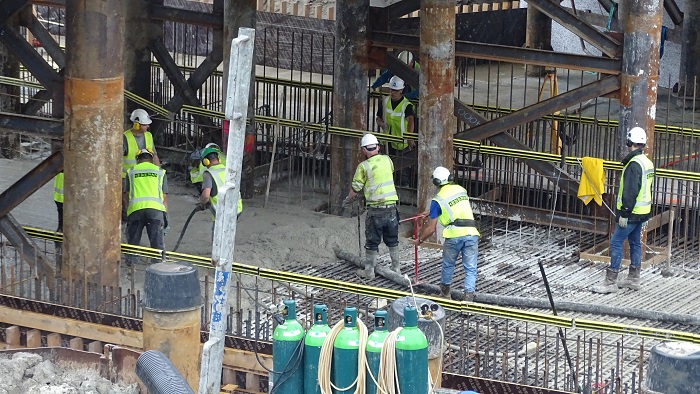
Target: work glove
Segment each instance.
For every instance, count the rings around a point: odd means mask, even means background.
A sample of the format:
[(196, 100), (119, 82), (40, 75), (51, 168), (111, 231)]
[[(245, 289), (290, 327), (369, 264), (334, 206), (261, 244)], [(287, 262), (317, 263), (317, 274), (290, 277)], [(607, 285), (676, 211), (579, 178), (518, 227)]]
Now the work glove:
[(619, 227), (624, 228), (626, 228), (628, 225), (628, 218), (624, 217), (620, 217), (618, 221), (618, 223)]
[(203, 211), (208, 209), (208, 207), (209, 203), (197, 203), (195, 206), (198, 211)]
[(344, 207), (348, 205), (352, 204), (353, 201), (354, 200), (347, 197), (342, 201), (342, 202), (341, 206)]

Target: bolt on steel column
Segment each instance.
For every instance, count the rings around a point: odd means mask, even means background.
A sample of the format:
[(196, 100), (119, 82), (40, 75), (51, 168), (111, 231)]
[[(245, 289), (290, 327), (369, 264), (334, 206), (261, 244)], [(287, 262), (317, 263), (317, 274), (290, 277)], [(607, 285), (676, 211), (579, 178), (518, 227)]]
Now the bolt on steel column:
[(63, 274), (70, 278), (117, 287), (119, 278), (120, 249), (121, 172), (123, 109), (123, 67), (124, 3), (119, 1), (96, 0), (87, 2), (69, 1), (66, 7), (66, 42), (67, 62), (65, 70), (64, 202), (64, 223)]
[(454, 77), (455, 55), (455, 2), (448, 0), (421, 0), (420, 17), (420, 56), (419, 60), (421, 67), (419, 82), (420, 102), (418, 109), (419, 116), (418, 167), (418, 211), (427, 209), (435, 191), (431, 178), (432, 170), (439, 165), (449, 169), (453, 168), (453, 136), (456, 126), (456, 120), (454, 116)]

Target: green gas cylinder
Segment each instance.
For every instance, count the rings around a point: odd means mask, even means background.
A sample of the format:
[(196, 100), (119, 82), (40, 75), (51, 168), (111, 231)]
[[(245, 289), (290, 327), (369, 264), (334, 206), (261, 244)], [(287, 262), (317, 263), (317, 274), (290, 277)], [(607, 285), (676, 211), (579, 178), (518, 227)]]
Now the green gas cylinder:
[(396, 340), (396, 362), (400, 392), (403, 394), (424, 394), (428, 392), (428, 342), (426, 336), (417, 326), (418, 320), (416, 308), (412, 305), (407, 305), (404, 309), (404, 326), (398, 334)]
[(304, 394), (321, 394), (318, 382), (318, 365), (321, 349), (325, 339), (331, 330), (327, 323), (327, 306), (322, 304), (316, 304), (314, 308), (313, 326), (308, 331), (305, 338), (304, 357)]
[[(374, 331), (369, 335), (366, 347), (366, 354), (368, 366), (371, 373), (375, 380), (378, 380), (379, 369), (381, 358), (381, 353), (384, 342), (389, 333), (387, 330), (387, 312), (382, 310), (383, 311), (376, 311), (374, 317)], [(377, 386), (374, 380), (367, 373), (365, 384), (366, 390), (366, 394), (375, 394), (377, 391)]]
[(339, 332), (334, 341), (331, 371), (331, 382), (337, 387), (346, 390), (337, 390), (333, 389), (333, 394), (344, 393), (353, 393), (355, 390), (354, 382), (358, 374), (358, 367), (360, 334), (356, 324), (357, 314), (357, 309), (354, 307), (346, 307), (344, 310), (344, 328)]
[(284, 322), (276, 327), (273, 333), (273, 370), (276, 372), (271, 374), (271, 378), (273, 382), (271, 393), (278, 394), (297, 394), (304, 391), (303, 350), (304, 330), (300, 323), (296, 320), (295, 300), (284, 300), (286, 314)]

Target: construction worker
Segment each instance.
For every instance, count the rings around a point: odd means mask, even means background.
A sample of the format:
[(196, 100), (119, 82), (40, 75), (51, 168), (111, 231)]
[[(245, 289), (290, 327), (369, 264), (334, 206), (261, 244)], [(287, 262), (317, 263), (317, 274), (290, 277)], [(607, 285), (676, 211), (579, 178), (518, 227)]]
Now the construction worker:
[(205, 147), (199, 150), (193, 152), (190, 157), (192, 164), (190, 168), (190, 180), (193, 185), (197, 188), (199, 194), (201, 194), (202, 188), (201, 186), (204, 172), (205, 172), (206, 168), (202, 162), (202, 154), (204, 150), (210, 147), (214, 148), (218, 153), (219, 160), (222, 165), (226, 166), (226, 157), (223, 153), (218, 145), (214, 143), (208, 143)]
[[(620, 288), (628, 288), (636, 290), (640, 289), (640, 278), (642, 255), (641, 233), (645, 223), (651, 217), (652, 189), (653, 180), (655, 173), (653, 163), (643, 152), (647, 139), (646, 132), (640, 127), (633, 127), (627, 134), (627, 139), (626, 143), (629, 153), (622, 161), (623, 169), (621, 174), (616, 206), (617, 210), (616, 216), (617, 224), (610, 241), (610, 265), (607, 269), (605, 278), (602, 284), (592, 286), (590, 291), (603, 294), (616, 292)], [(628, 240), (630, 251), (630, 263), (628, 275), (624, 280), (617, 281), (622, 259), (622, 247), (625, 239)]]
[(394, 164), (388, 156), (380, 154), (380, 147), (377, 138), (372, 134), (365, 134), (361, 141), (361, 151), (368, 158), (360, 163), (357, 168), (351, 184), (351, 190), (343, 202), (344, 205), (352, 202), (360, 191), (364, 190), (364, 195), (368, 209), (365, 222), (365, 251), (366, 255), (365, 268), (357, 271), (357, 275), (366, 279), (373, 279), (375, 275), (375, 270), (379, 244), (383, 241), (388, 247), (391, 259), (391, 269), (400, 275), (400, 269), (398, 233), (399, 217), (397, 205), (398, 198), (393, 179)]
[(474, 298), (476, 280), (479, 232), (476, 228), (476, 224), (466, 189), (454, 183), (452, 174), (447, 168), (440, 166), (433, 171), (432, 177), (433, 184), (439, 188), (437, 195), (432, 199), (429, 211), (429, 222), (422, 230), (417, 239), (409, 240), (415, 245), (419, 245), (435, 233), (438, 221), (444, 228), (442, 235), (444, 239), (442, 268), (440, 289), (442, 298), (451, 298), (450, 288), (456, 262), (461, 251), (462, 263), (465, 271), (464, 294), (465, 300), (471, 302)]
[(134, 167), (130, 168), (124, 180), (123, 191), (124, 189), (123, 203), (127, 208), (128, 221), (127, 234), (127, 243), (139, 246), (144, 226), (146, 228), (151, 248), (163, 250), (163, 230), (168, 227), (167, 218), (167, 200), (168, 186), (165, 171), (154, 163), (155, 153), (147, 149), (141, 149), (136, 157), (137, 163)]
[(58, 218), (58, 226), (56, 232), (62, 232), (63, 222), (63, 210), (64, 194), (63, 190), (64, 178), (64, 172), (60, 171), (54, 179), (54, 185), (53, 198), (55, 202), (57, 210)]
[[(385, 97), (378, 107), (376, 115), (376, 121), (380, 128), (389, 134), (403, 139), (405, 132), (413, 133), (415, 126), (415, 107), (407, 98), (403, 96), (404, 81), (397, 76), (393, 76), (390, 81), (389, 85), (390, 89), (390, 95)], [(388, 153), (393, 156), (402, 156), (407, 150), (407, 148), (413, 149), (415, 146), (415, 141), (411, 140), (407, 142), (403, 141), (389, 143)], [(413, 175), (412, 168), (407, 168), (399, 172), (398, 181), (401, 186), (409, 186)]]
[(123, 141), (122, 179), (126, 177), (128, 170), (137, 164), (136, 155), (143, 149), (149, 150), (154, 153), (153, 162), (156, 166), (160, 166), (160, 161), (154, 145), (152, 134), (148, 131), (152, 120), (146, 111), (142, 109), (136, 109), (131, 113), (130, 120), (133, 122), (132, 127), (124, 132)]
[[(399, 60), (403, 61), (405, 63), (411, 68), (417, 71), (420, 70), (420, 65), (415, 61), (412, 53), (408, 51), (401, 51), (398, 56)], [(376, 89), (390, 81), (394, 74), (391, 70), (385, 69), (380, 75), (373, 83), (371, 86), (372, 89)], [(407, 85), (403, 88), (403, 93), (406, 98), (410, 100), (419, 100), (419, 92), (417, 89), (413, 89)]]
[[(216, 145), (205, 148), (202, 154), (202, 163), (206, 168), (203, 172), (202, 189), (197, 206), (198, 209), (203, 210), (209, 209), (209, 207), (214, 207), (214, 213), (217, 209), (218, 191), (224, 186), (226, 166), (220, 160), (221, 152)], [(237, 211), (237, 217), (239, 217), (243, 208), (242, 200), (239, 192)], [(216, 217), (212, 215), (213, 221)]]

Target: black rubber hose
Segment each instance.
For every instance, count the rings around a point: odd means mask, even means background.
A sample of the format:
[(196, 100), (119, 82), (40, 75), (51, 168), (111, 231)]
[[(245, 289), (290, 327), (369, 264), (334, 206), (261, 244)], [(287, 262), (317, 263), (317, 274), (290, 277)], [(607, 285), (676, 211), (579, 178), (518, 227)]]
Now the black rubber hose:
[(195, 207), (190, 214), (187, 219), (180, 234), (174, 249), (173, 248), (172, 252), (176, 252), (182, 240), (190, 222), (194, 215), (200, 209), (197, 207)]

